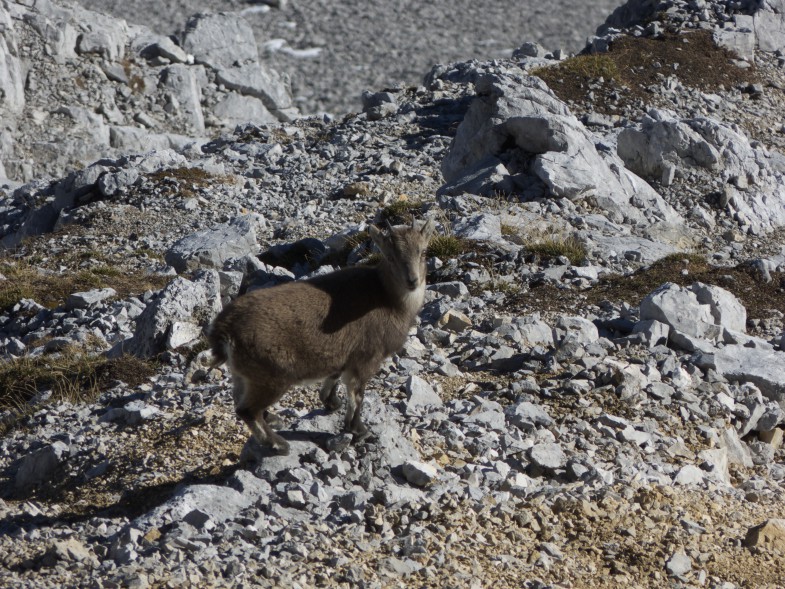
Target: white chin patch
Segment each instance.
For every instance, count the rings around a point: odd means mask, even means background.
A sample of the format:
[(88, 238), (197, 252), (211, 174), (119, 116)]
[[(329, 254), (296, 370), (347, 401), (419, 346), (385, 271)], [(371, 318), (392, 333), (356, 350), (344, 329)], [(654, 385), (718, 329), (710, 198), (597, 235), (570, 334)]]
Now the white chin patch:
[(404, 297), (404, 303), (407, 309), (417, 312), (422, 305), (424, 300), (425, 286), (424, 282), (414, 290), (408, 291)]

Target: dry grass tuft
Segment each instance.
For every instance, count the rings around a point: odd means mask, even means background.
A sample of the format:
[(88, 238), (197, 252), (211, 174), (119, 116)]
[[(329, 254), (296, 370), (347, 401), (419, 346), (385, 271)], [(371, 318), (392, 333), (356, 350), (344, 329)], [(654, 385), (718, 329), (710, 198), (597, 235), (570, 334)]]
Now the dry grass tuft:
[(585, 260), (587, 253), (585, 246), (573, 237), (562, 238), (558, 237), (549, 237), (541, 240), (527, 243), (526, 246), (527, 250), (533, 254), (546, 258), (557, 258), (561, 256), (567, 257), (572, 265), (577, 265)]
[(427, 252), (429, 256), (442, 258), (443, 259), (455, 257), (472, 249), (470, 244), (464, 239), (449, 234), (447, 235), (438, 235), (432, 238), (429, 244)]
[[(28, 402), (41, 392), (52, 391), (46, 402), (53, 403), (65, 401), (73, 404), (94, 401), (103, 389), (107, 388), (115, 381), (120, 380), (133, 387), (144, 382), (156, 372), (154, 363), (129, 356), (110, 359), (90, 348), (72, 345), (57, 353), (37, 356), (24, 356), (0, 363), (0, 409), (13, 409), (18, 417), (27, 413), (32, 408)], [(13, 422), (0, 424), (0, 434), (4, 434), (13, 426)]]
[(409, 223), (412, 215), (416, 216), (420, 213), (424, 203), (420, 200), (413, 200), (403, 197), (380, 210), (381, 221), (388, 221), (392, 224), (400, 224)]
[(168, 277), (141, 272), (124, 272), (109, 265), (99, 265), (94, 267), (57, 272), (44, 270), (33, 266), (28, 262), (8, 262), (0, 263), (0, 271), (7, 279), (0, 282), (0, 310), (8, 309), (24, 298), (31, 299), (48, 308), (52, 309), (62, 305), (70, 294), (93, 289), (110, 287), (116, 289), (119, 298), (161, 288), (172, 279)]

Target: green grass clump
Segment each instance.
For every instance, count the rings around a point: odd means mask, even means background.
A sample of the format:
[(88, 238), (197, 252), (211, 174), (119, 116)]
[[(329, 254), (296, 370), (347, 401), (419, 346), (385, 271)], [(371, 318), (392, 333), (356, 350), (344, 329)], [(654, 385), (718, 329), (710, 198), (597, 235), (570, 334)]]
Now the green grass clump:
[(449, 258), (457, 256), (469, 250), (468, 245), (464, 239), (451, 235), (437, 235), (430, 240), (427, 252), (430, 257)]
[(423, 206), (423, 202), (419, 200), (411, 200), (402, 198), (381, 209), (380, 215), (382, 221), (388, 221), (393, 224), (400, 224), (406, 222), (410, 222), (410, 216), (420, 212)]
[(586, 258), (587, 252), (585, 246), (573, 237), (563, 238), (551, 237), (525, 245), (531, 253), (547, 258), (556, 258), (562, 256), (567, 257), (572, 265), (578, 265)]

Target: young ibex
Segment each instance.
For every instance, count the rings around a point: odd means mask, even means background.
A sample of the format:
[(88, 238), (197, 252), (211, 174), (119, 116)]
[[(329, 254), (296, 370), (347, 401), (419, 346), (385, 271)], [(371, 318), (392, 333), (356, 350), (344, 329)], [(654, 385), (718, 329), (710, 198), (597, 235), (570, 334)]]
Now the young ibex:
[(248, 426), (258, 442), (281, 454), (289, 453), (288, 443), (271, 429), (264, 414), (293, 385), (324, 380), (319, 397), (329, 411), (341, 406), (337, 393), (339, 378), (348, 388), (344, 430), (353, 434), (356, 442), (367, 439), (368, 431), (361, 418), (365, 384), (378, 370), (383, 360), (400, 349), (423, 303), (426, 271), (425, 258), (429, 239), (434, 229), (433, 221), (417, 222), (413, 220), (411, 226), (390, 227), (387, 235), (371, 225), (369, 234), (383, 255), (377, 266), (356, 266), (306, 280), (253, 291), (236, 299), (221, 312), (211, 327), (209, 338), (216, 365), (227, 361), (231, 372), (236, 413)]

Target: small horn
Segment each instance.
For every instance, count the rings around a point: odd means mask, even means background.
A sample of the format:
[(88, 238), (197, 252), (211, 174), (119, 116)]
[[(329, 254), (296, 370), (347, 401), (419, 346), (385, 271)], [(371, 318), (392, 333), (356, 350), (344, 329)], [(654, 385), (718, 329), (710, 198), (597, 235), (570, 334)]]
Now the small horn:
[(388, 231), (391, 233), (393, 232), (393, 228), (390, 222), (389, 218), (385, 220), (385, 224)]

